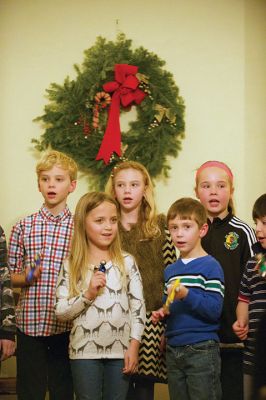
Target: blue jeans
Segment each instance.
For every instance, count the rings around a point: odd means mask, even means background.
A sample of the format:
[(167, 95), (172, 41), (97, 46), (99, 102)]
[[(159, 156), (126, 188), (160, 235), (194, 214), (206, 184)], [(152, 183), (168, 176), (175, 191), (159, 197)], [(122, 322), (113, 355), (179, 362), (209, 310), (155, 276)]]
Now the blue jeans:
[(220, 375), (221, 363), (218, 343), (212, 340), (201, 342), (195, 344), (177, 347), (174, 347), (167, 345), (166, 352), (166, 360), (169, 392), (171, 400), (216, 400), (221, 399), (221, 392)]
[(129, 377), (123, 374), (122, 370), (124, 365), (124, 359), (78, 359), (76, 360), (71, 360), (71, 367), (75, 392), (77, 400), (125, 400), (127, 394), (129, 383)]

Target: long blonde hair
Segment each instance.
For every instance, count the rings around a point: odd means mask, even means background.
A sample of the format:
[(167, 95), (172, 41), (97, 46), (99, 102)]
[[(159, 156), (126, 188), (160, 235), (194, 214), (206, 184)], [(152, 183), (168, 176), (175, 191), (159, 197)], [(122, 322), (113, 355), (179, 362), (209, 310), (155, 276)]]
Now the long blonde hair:
[[(88, 214), (94, 209), (104, 202), (108, 202), (115, 205), (118, 212), (118, 208), (116, 202), (111, 196), (103, 192), (91, 192), (82, 196), (78, 202), (75, 210), (74, 221), (74, 232), (71, 243), (69, 259), (69, 266), (70, 298), (76, 295), (80, 292), (79, 287), (79, 283), (84, 281), (88, 273), (89, 263), (89, 244), (86, 233), (85, 221)], [(124, 259), (121, 248), (118, 231), (117, 234), (109, 249), (111, 259), (113, 264), (117, 265), (121, 272), (123, 283), (125, 280), (125, 270)]]
[[(153, 185), (149, 174), (146, 168), (141, 164), (135, 161), (125, 161), (116, 165), (113, 170), (108, 180), (104, 191), (116, 199), (115, 190), (115, 179), (118, 173), (123, 170), (129, 169), (133, 169), (141, 172), (145, 186), (145, 193), (143, 197), (138, 218), (140, 223), (144, 238), (153, 238), (158, 236), (161, 234), (160, 229), (158, 225), (158, 217), (155, 204), (154, 197)], [(121, 207), (118, 203), (119, 211), (121, 215)]]

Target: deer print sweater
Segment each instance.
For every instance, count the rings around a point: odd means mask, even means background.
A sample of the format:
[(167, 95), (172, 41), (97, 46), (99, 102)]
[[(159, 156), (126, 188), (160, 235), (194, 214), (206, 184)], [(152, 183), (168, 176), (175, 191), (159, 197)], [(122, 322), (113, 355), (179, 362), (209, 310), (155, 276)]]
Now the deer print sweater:
[(132, 338), (140, 341), (144, 329), (145, 321), (145, 307), (140, 273), (133, 257), (128, 254), (124, 254), (127, 281), (126, 288), (123, 288), (120, 271), (117, 266), (113, 265), (111, 261), (106, 264), (106, 287), (102, 289), (94, 301), (89, 301), (83, 294), (84, 290), (88, 285), (90, 275), (89, 268), (85, 284), (81, 284), (80, 294), (73, 298), (69, 298), (69, 267), (67, 259), (63, 264), (58, 280), (55, 310), (57, 317), (61, 320), (73, 320), (73, 325), (70, 336), (69, 355), (71, 359), (124, 358), (124, 352), (128, 349), (129, 340)]

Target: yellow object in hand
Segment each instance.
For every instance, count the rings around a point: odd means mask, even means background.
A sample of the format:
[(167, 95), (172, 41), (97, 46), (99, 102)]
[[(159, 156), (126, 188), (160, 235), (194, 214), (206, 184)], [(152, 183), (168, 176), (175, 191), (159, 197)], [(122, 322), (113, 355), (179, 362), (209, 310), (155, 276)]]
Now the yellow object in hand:
[(172, 286), (170, 293), (169, 293), (165, 303), (163, 306), (164, 311), (168, 313), (169, 313), (169, 308), (170, 306), (173, 302), (175, 297), (175, 293), (178, 291), (180, 284), (180, 279), (176, 279)]

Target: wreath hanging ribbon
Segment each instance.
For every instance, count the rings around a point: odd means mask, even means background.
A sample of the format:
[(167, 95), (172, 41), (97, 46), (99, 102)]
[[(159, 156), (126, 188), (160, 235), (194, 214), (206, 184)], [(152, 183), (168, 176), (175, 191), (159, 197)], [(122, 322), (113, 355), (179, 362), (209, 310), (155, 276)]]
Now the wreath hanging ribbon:
[(106, 128), (102, 142), (95, 160), (103, 159), (106, 165), (109, 163), (111, 155), (115, 152), (119, 156), (121, 156), (121, 133), (119, 116), (120, 118), (120, 103), (124, 108), (133, 104), (131, 103), (139, 104), (143, 101), (147, 94), (138, 88), (140, 82), (136, 75), (138, 71), (138, 67), (136, 66), (125, 64), (115, 64), (115, 81), (105, 83), (103, 86), (104, 92), (113, 93), (108, 115), (108, 119)]
[[(84, 51), (84, 60), (80, 66), (74, 65), (78, 76), (72, 80), (67, 76), (62, 84), (52, 82), (47, 90), (48, 100), (43, 115), (34, 119), (41, 124), (44, 130), (39, 137), (32, 140), (36, 149), (41, 152), (51, 148), (65, 153), (72, 157), (78, 164), (81, 171), (89, 176), (89, 189), (103, 190), (107, 180), (116, 164), (126, 158), (139, 161), (147, 168), (152, 178), (156, 179), (159, 175), (167, 177), (170, 169), (169, 161), (171, 157), (177, 157), (181, 147), (185, 125), (184, 115), (185, 107), (184, 99), (180, 95), (172, 74), (165, 69), (165, 61), (155, 54), (141, 46), (133, 49), (131, 40), (121, 33), (114, 42), (102, 37), (98, 37), (93, 45)], [(137, 116), (134, 122), (129, 122), (129, 126), (124, 133), (120, 133), (119, 118), (127, 110), (122, 104), (136, 104), (134, 97), (129, 100), (128, 96), (140, 94), (145, 101), (136, 106)], [(111, 98), (108, 105), (105, 97), (107, 92), (103, 88), (104, 84), (114, 86), (108, 94)], [(161, 107), (170, 109), (172, 113), (166, 112)], [(156, 103), (161, 106), (157, 111)], [(110, 125), (106, 131), (108, 119)], [(95, 160), (97, 154), (100, 161)], [(106, 103), (107, 107), (103, 108)]]

